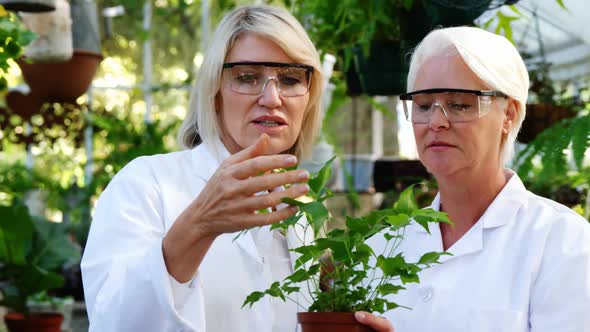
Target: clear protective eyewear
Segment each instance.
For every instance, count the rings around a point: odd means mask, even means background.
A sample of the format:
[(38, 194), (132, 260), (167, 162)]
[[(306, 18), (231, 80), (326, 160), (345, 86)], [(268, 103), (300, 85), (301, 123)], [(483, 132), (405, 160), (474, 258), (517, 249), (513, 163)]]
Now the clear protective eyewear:
[(491, 105), (494, 97), (508, 98), (508, 96), (500, 91), (486, 90), (451, 89), (444, 88), (442, 89), (432, 89), (420, 90), (401, 95), (399, 100), (402, 100), (406, 119), (416, 124), (425, 124), (429, 123), (433, 113), (438, 106), (441, 110), (450, 123), (470, 122), (482, 117), (488, 113), (491, 109)]
[(223, 68), (232, 90), (237, 93), (248, 95), (260, 95), (264, 90), (270, 81), (274, 80), (279, 93), (282, 97), (290, 97), (301, 96), (307, 94), (309, 90), (311, 82), (311, 75), (315, 69), (312, 66), (300, 64), (281, 63), (271, 62), (232, 62), (223, 64)]

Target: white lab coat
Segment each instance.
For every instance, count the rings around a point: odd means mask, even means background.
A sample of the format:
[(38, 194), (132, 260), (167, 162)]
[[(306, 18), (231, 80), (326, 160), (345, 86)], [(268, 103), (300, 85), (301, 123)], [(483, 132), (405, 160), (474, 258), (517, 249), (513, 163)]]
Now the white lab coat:
[[(483, 215), (471, 229), (448, 250), (454, 256), (442, 256), (442, 263), (425, 270), (420, 274), (420, 284), (406, 284), (407, 289), (392, 298), (398, 304), (408, 306), (413, 310), (398, 308), (384, 315), (393, 322), (396, 332), (425, 332), (434, 331), (473, 332), (579, 332), (590, 331), (590, 226), (588, 222), (571, 210), (553, 201), (537, 196), (526, 190), (518, 176), (514, 174)], [(399, 249), (405, 252), (406, 261), (416, 262), (423, 253), (431, 251), (443, 251), (440, 228), (435, 224), (430, 225), (431, 236), (419, 225), (413, 224), (406, 229), (404, 241)], [(368, 241), (380, 251), (385, 241), (381, 236), (377, 236)], [(438, 195), (430, 207), (439, 210), (440, 203)]]
[[(268, 288), (273, 280), (262, 260), (250, 233), (243, 234), (234, 241), (235, 234), (222, 234), (213, 243), (190, 285), (179, 284), (168, 274), (162, 255), (162, 239), (180, 214), (198, 195), (220, 164), (229, 154), (220, 141), (216, 140), (190, 150), (135, 159), (115, 176), (98, 201), (82, 263), (83, 282), (91, 332), (165, 332), (169, 331), (224, 332), (271, 332), (275, 308), (270, 299), (263, 299), (251, 309), (240, 308), (248, 293)], [(302, 245), (300, 239), (311, 242), (312, 232), (297, 234), (292, 229), (285, 235), (289, 248)], [(280, 331), (295, 331), (296, 306), (292, 308), (292, 321)], [(291, 260), (296, 260), (291, 252)]]

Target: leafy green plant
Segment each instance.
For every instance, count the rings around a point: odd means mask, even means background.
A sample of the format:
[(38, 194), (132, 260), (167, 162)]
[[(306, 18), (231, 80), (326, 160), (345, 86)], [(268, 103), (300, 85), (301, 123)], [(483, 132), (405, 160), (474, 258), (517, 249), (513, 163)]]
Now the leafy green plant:
[(36, 36), (33, 32), (29, 31), (24, 28), (16, 15), (5, 11), (4, 7), (0, 6), (0, 91), (3, 91), (7, 89), (7, 81), (4, 76), (9, 68), (9, 60), (18, 58), (21, 54), (24, 46), (28, 45)]
[(76, 261), (80, 259), (80, 251), (68, 240), (65, 226), (39, 218), (31, 216), (26, 206), (16, 199), (10, 206), (0, 206), (0, 292), (2, 296), (0, 304), (18, 312), (27, 313), (27, 300), (35, 294), (63, 286), (64, 280), (59, 273), (64, 264), (71, 261)]
[[(404, 284), (419, 282), (418, 272), (437, 262), (440, 256), (447, 253), (433, 252), (426, 253), (416, 262), (406, 262), (403, 253), (398, 252), (404, 233), (404, 229), (414, 221), (427, 230), (429, 222), (451, 223), (446, 214), (430, 209), (419, 209), (413, 197), (413, 189), (409, 188), (402, 193), (400, 199), (390, 208), (382, 210), (374, 210), (365, 216), (356, 218), (346, 216), (346, 228), (327, 231), (327, 224), (332, 218), (323, 203), (334, 195), (325, 187), (331, 174), (330, 161), (316, 174), (311, 177), (308, 183), (312, 200), (306, 203), (291, 199), (283, 199), (285, 203), (298, 206), (299, 210), (297, 214), (279, 223), (273, 225), (271, 229), (288, 229), (292, 227), (304, 227), (313, 231), (316, 238), (311, 244), (306, 244), (291, 250), (301, 255), (295, 262), (294, 273), (283, 280), (274, 282), (268, 289), (251, 293), (246, 299), (243, 306), (252, 305), (266, 296), (293, 300), (290, 295), (301, 291), (302, 283), (306, 283), (311, 295), (310, 303), (297, 304), (311, 312), (354, 312), (360, 310), (375, 312), (382, 312), (398, 307), (396, 303), (389, 301), (387, 297), (404, 289)], [(377, 253), (365, 242), (373, 236), (382, 236), (388, 242), (384, 253)], [(306, 219), (306, 226), (297, 223), (304, 215)]]
[(151, 123), (146, 123), (136, 124), (130, 121), (107, 114), (94, 114), (89, 117), (90, 121), (95, 128), (96, 136), (105, 138), (102, 143), (107, 151), (101, 155), (94, 156), (97, 170), (94, 182), (91, 186), (98, 190), (104, 187), (120, 169), (136, 157), (147, 155), (170, 152), (171, 150), (167, 145), (167, 138), (171, 138), (179, 123), (173, 122), (165, 124), (157, 120)]
[[(563, 186), (574, 188), (585, 191), (587, 196), (590, 189), (588, 185), (590, 178), (590, 166), (585, 158), (590, 148), (590, 108), (578, 112), (576, 117), (564, 119), (542, 132), (517, 155), (514, 162), (518, 174), (529, 186), (532, 191), (549, 198), (557, 199), (558, 189)], [(586, 206), (583, 210), (588, 210), (590, 207)]]
[(352, 48), (360, 44), (366, 56), (369, 52), (370, 45), (373, 40), (398, 40), (400, 36), (399, 20), (396, 14), (403, 10), (408, 11), (413, 5), (414, 0), (380, 0), (370, 1), (348, 0), (321, 0), (317, 1), (299, 1), (293, 8), (296, 15), (308, 30), (318, 49), (333, 54), (339, 54), (340, 50), (344, 52), (344, 67), (347, 68), (352, 56)]

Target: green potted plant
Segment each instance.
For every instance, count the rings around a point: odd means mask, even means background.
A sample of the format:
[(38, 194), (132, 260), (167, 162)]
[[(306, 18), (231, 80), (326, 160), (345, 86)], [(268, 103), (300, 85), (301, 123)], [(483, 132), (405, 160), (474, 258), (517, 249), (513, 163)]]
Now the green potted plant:
[[(360, 310), (379, 313), (399, 307), (388, 297), (404, 289), (404, 284), (419, 282), (418, 272), (438, 262), (439, 257), (447, 253), (433, 252), (426, 253), (416, 262), (406, 262), (402, 253), (396, 251), (403, 237), (405, 227), (415, 222), (428, 230), (428, 222), (450, 223), (446, 214), (430, 209), (419, 209), (413, 197), (413, 192), (411, 187), (404, 191), (397, 202), (390, 208), (382, 210), (374, 210), (362, 217), (346, 217), (346, 228), (329, 230), (330, 215), (323, 203), (334, 195), (325, 186), (331, 174), (330, 161), (323, 168), (308, 181), (310, 201), (305, 203), (290, 199), (284, 199), (285, 203), (298, 206), (299, 210), (297, 214), (271, 227), (285, 230), (291, 227), (300, 227), (298, 221), (302, 216), (306, 216), (307, 226), (316, 236), (314, 242), (290, 249), (300, 255), (295, 264), (293, 274), (281, 281), (274, 282), (268, 289), (254, 292), (247, 297), (242, 307), (251, 306), (265, 296), (294, 300), (293, 294), (305, 294), (312, 299), (310, 304), (296, 303), (307, 312), (298, 312), (298, 318), (304, 332), (319, 331), (328, 332), (371, 331), (354, 320), (353, 313)], [(376, 252), (366, 241), (374, 236), (383, 237), (387, 241), (386, 252)]]
[(0, 3), (0, 86), (0, 92), (6, 91), (8, 87), (8, 83), (5, 77), (9, 67), (9, 60), (18, 58), (22, 53), (24, 49), (24, 46), (28, 45), (36, 36), (35, 34), (25, 28), (19, 18), (14, 14), (6, 11), (4, 7)]
[(405, 92), (407, 74), (409, 67), (407, 55), (418, 42), (434, 27), (473, 24), (473, 20), (479, 16), (489, 7), (491, 0), (462, 0), (456, 1), (434, 0), (375, 0), (371, 1), (355, 0), (317, 0), (298, 2), (293, 10), (306, 27), (320, 51), (336, 54), (340, 57), (341, 70), (345, 73), (349, 93), (355, 95), (363, 93), (371, 95), (393, 95)]
[[(577, 105), (572, 104), (572, 101), (562, 97), (565, 89), (561, 89), (551, 78), (549, 72), (551, 65), (548, 61), (543, 60), (536, 63), (528, 63), (531, 68), (529, 71), (530, 87), (529, 99), (527, 103), (527, 113), (517, 139), (522, 143), (527, 143), (531, 142), (544, 130), (563, 119), (574, 117), (575, 113), (572, 109)], [(525, 55), (525, 59), (531, 56)]]
[(72, 296), (61, 297), (50, 295), (45, 291), (32, 295), (27, 301), (27, 306), (30, 313), (59, 313), (64, 316), (61, 326), (61, 330), (70, 331), (75, 301)]
[(56, 313), (30, 313), (27, 301), (35, 294), (57, 288), (62, 286), (64, 281), (59, 272), (65, 263), (72, 260), (80, 260), (80, 251), (69, 241), (64, 225), (51, 222), (41, 218), (33, 217), (29, 214), (28, 208), (16, 198), (10, 205), (0, 205), (0, 292), (2, 296), (0, 305), (7, 307), (10, 311), (3, 317), (10, 332), (36, 332), (40, 331), (49, 332), (59, 332), (63, 319), (63, 315)]

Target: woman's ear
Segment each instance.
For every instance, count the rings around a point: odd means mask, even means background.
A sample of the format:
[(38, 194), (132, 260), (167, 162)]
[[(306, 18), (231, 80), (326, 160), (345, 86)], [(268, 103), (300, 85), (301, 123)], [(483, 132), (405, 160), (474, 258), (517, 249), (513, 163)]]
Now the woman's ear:
[(511, 131), (515, 124), (517, 120), (518, 116), (518, 102), (515, 100), (509, 97), (507, 106), (504, 111), (505, 115), (503, 126), (503, 134), (507, 134)]

